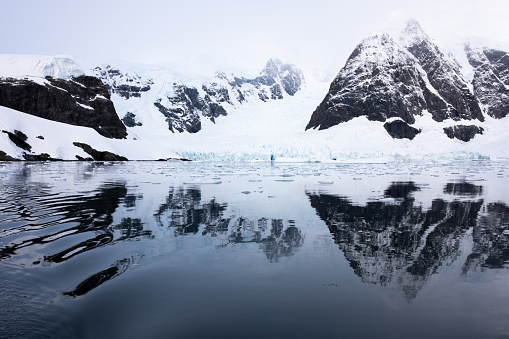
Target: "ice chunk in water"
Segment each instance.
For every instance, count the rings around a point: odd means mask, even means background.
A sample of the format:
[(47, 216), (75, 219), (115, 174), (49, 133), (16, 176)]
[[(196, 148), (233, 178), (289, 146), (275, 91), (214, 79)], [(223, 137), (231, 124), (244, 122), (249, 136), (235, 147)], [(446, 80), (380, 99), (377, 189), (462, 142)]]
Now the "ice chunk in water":
[(220, 184), (223, 182), (219, 180), (191, 180), (189, 181), (184, 181), (184, 184)]

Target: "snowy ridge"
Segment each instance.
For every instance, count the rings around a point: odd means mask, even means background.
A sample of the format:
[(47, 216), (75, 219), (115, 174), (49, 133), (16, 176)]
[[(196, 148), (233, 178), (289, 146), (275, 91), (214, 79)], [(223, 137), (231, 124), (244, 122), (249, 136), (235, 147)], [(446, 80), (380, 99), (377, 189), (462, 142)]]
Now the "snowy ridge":
[(49, 76), (57, 78), (66, 79), (83, 75), (90, 75), (93, 73), (83, 65), (70, 56), (50, 56), (28, 55), (18, 55), (0, 54), (0, 77), (6, 77), (21, 78), (26, 76), (43, 78)]

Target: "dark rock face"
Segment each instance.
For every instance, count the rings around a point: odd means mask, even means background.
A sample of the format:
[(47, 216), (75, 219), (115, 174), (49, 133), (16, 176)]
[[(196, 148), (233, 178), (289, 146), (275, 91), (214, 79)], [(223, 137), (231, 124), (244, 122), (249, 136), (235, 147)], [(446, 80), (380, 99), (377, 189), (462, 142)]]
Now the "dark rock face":
[(469, 120), (476, 119), (480, 121), (484, 121), (483, 114), (475, 97), (468, 89), (467, 82), (463, 77), (456, 63), (449, 61), (436, 45), (429, 38), (424, 32), (416, 20), (411, 20), (408, 23), (404, 33), (410, 39), (405, 42), (406, 49), (415, 56), (426, 73), (431, 86), (435, 89), (445, 101), (447, 105), (443, 110), (437, 109), (432, 111), (434, 120), (438, 121), (442, 121), (446, 119), (461, 120)]
[(465, 142), (467, 142), (474, 138), (476, 134), (483, 134), (484, 128), (473, 125), (456, 125), (456, 126), (444, 128), (444, 133), (451, 139), (455, 138)]
[(126, 125), (125, 126), (129, 127), (142, 126), (142, 123), (136, 121), (136, 115), (131, 112), (129, 112), (122, 118), (122, 122)]
[(313, 113), (306, 129), (314, 128), (325, 129), (360, 116), (364, 116), (373, 121), (384, 121), (389, 118), (397, 117), (409, 124), (415, 123), (415, 115), (421, 115), (425, 109), (431, 114), (434, 120), (440, 122), (447, 119), (458, 121), (475, 119), (485, 121), (476, 97), (469, 91), (467, 81), (463, 78), (455, 61), (447, 58), (422, 30), (417, 22), (409, 21), (401, 41), (397, 42), (386, 34), (368, 38), (358, 45), (349, 58), (345, 66), (331, 84), (329, 91), (322, 102)]
[(210, 84), (203, 84), (202, 87), (203, 91), (206, 93), (205, 98), (206, 101), (209, 102), (213, 99), (210, 98), (215, 98), (217, 102), (225, 102), (231, 104), (233, 103), (230, 99), (229, 92), (227, 88), (216, 83), (212, 83)]
[(127, 134), (125, 127), (118, 117), (107, 90), (99, 79), (91, 76), (80, 76), (68, 80), (46, 77), (47, 82), (43, 85), (27, 80), (4, 78), (0, 79), (0, 105), (43, 118), (68, 124), (93, 128), (103, 136), (111, 138), (125, 138)]
[[(165, 117), (172, 132), (184, 132), (195, 133), (201, 130), (201, 119), (200, 115), (214, 122), (218, 117), (228, 115), (224, 105), (234, 105), (234, 100), (241, 103), (250, 95), (252, 90), (248, 90), (245, 85), (255, 86), (259, 99), (263, 101), (283, 99), (283, 92), (293, 96), (301, 88), (304, 78), (301, 71), (292, 65), (284, 64), (278, 60), (270, 59), (258, 77), (254, 79), (236, 78), (230, 79), (223, 73), (219, 73), (215, 76), (224, 84), (214, 83), (202, 84), (203, 96), (196, 88), (174, 83), (174, 95), (165, 99), (159, 99), (154, 104)], [(223, 82), (227, 81), (227, 85)]]
[[(364, 116), (373, 121), (384, 121), (389, 118), (397, 117), (410, 124), (415, 122), (414, 115), (421, 113), (427, 106), (424, 94), (426, 90), (426, 83), (419, 69), (417, 60), (401, 47), (387, 34), (366, 39), (353, 51), (345, 66), (331, 84), (329, 91), (325, 98), (312, 115), (306, 129), (314, 128), (325, 129), (360, 116)], [(432, 93), (427, 94), (437, 102), (441, 101)]]
[(469, 62), (474, 69), (474, 76), (473, 80), (474, 92), (476, 96), (485, 108), (487, 114), (494, 118), (500, 119), (506, 117), (509, 112), (509, 55), (505, 52), (499, 50), (477, 47), (466, 44), (465, 49)]
[[(122, 156), (106, 151), (100, 151), (96, 150), (89, 145), (84, 143), (74, 142), (73, 144), (77, 147), (81, 148), (93, 158), (93, 160), (98, 161), (128, 161), (128, 159)], [(89, 159), (84, 159), (80, 157), (77, 157), (78, 160), (87, 160)]]
[(402, 120), (396, 120), (394, 121), (384, 123), (384, 127), (391, 137), (397, 139), (402, 139), (404, 138), (412, 140), (415, 136), (421, 132), (420, 130), (410, 126)]
[(270, 87), (270, 93), (271, 99), (283, 99), (282, 91), (283, 91), (292, 96), (298, 91), (300, 90), (304, 80), (304, 77), (301, 70), (292, 65), (283, 63), (277, 59), (270, 59), (265, 66), (261, 73), (257, 78), (250, 80), (243, 79), (244, 81), (253, 85), (257, 88), (263, 85)]
[(4, 130), (2, 130), (2, 132), (7, 134), (10, 140), (18, 147), (26, 151), (31, 151), (32, 146), (25, 141), (29, 138), (22, 132), (14, 129), (14, 133), (9, 132)]

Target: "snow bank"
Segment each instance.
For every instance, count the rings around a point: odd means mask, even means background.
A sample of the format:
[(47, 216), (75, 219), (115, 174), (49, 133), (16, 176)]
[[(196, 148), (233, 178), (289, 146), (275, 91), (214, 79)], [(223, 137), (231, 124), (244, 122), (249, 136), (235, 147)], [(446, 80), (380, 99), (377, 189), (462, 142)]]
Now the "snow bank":
[[(90, 157), (82, 149), (74, 146), (72, 142), (79, 142), (88, 144), (98, 151), (108, 151), (126, 157), (130, 160), (150, 160), (172, 158), (179, 158), (179, 156), (161, 145), (154, 144), (148, 141), (130, 139), (126, 140), (105, 138), (91, 128), (70, 125), (52, 121), (16, 111), (5, 107), (0, 106), (0, 130), (12, 132), (17, 129), (27, 135), (27, 143), (32, 146), (31, 154), (48, 153), (51, 157), (66, 160), (76, 160), (76, 155), (83, 157)], [(19, 148), (11, 141), (6, 133), (0, 133), (0, 150), (15, 158), (23, 159), (23, 150)]]

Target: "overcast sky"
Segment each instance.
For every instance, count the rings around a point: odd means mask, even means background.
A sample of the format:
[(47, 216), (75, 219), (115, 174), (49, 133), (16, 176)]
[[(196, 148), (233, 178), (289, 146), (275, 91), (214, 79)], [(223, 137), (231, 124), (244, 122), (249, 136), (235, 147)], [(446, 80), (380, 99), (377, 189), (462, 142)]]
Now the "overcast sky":
[(197, 55), (206, 55), (226, 59), (230, 58), (260, 60), (270, 57), (278, 57), (294, 63), (324, 62), (343, 63), (356, 45), (363, 38), (376, 32), (390, 17), (402, 12), (417, 19), (449, 30), (465, 36), (476, 35), (498, 40), (509, 41), (509, 0), (433, 0), (419, 1), (397, 0), (380, 1), (360, 0), (343, 1), (319, 0), (254, 0), (250, 1), (234, 0), (195, 0), (167, 1), (145, 0), (140, 1), (94, 0), (81, 1), (65, 0), (0, 0), (1, 7), (0, 18), (0, 53), (57, 55), (62, 54), (72, 55), (89, 67), (114, 59), (145, 63), (173, 61)]

